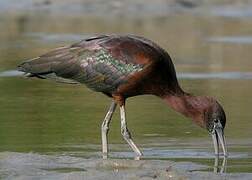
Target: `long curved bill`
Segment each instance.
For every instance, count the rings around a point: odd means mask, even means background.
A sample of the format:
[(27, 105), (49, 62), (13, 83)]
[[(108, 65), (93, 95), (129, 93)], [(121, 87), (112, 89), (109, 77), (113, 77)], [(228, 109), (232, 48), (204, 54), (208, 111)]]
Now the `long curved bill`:
[(222, 128), (218, 127), (216, 127), (215, 129), (214, 127), (214, 132), (212, 134), (213, 142), (215, 151), (215, 155), (219, 156), (219, 142), (220, 142), (223, 152), (224, 156), (226, 157), (228, 156), (227, 151), (226, 143), (224, 133)]

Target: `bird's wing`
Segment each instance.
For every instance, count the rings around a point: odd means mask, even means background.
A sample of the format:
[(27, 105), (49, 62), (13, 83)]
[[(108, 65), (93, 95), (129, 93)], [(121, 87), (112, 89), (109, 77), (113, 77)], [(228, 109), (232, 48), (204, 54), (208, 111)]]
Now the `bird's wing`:
[(18, 66), (18, 70), (22, 71), (27, 73), (29, 77), (31, 77), (35, 76), (35, 77), (51, 79), (59, 82), (70, 83), (78, 83), (76, 80), (72, 79), (68, 79), (58, 75), (54, 68), (63, 63), (67, 63), (74, 62), (76, 61), (73, 53), (71, 53), (70, 48), (66, 46), (67, 47), (63, 47), (55, 49), (47, 53), (35, 58), (26, 61), (22, 63)]
[(159, 56), (163, 54), (166, 52), (157, 45), (151, 41), (142, 37), (140, 37), (132, 35), (120, 36), (122, 35), (102, 35), (100, 36), (92, 37), (88, 39), (83, 40), (77, 43), (72, 45), (72, 47), (82, 47), (88, 49), (102, 48), (109, 52), (111, 55), (119, 61), (123, 62), (127, 64), (132, 64), (144, 66), (148, 64), (151, 61), (160, 60)]
[(98, 37), (84, 40), (86, 46), (78, 46), (77, 44), (70, 46), (59, 48), (52, 51), (46, 54), (40, 56), (32, 60), (26, 61), (18, 66), (19, 70), (29, 73), (34, 76), (53, 79), (57, 81), (71, 83), (84, 83), (90, 88), (94, 90), (109, 93), (116, 89), (120, 84), (125, 82), (127, 76), (142, 69), (140, 65), (119, 60), (110, 54), (109, 50), (99, 45), (97, 40), (104, 39)]

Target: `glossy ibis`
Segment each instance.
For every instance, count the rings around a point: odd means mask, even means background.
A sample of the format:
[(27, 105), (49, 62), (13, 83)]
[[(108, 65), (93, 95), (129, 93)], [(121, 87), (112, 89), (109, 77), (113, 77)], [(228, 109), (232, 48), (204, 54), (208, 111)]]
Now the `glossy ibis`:
[(133, 141), (127, 126), (125, 115), (125, 102), (127, 98), (139, 95), (148, 94), (155, 95), (161, 98), (173, 109), (191, 119), (201, 127), (206, 129), (212, 136), (216, 155), (219, 156), (219, 143), (220, 141), (223, 151), (225, 157), (227, 153), (224, 135), (224, 129), (226, 121), (225, 113), (222, 107), (214, 98), (206, 96), (194, 96), (182, 90), (177, 80), (175, 69), (169, 54), (163, 49), (153, 42), (142, 37), (131, 35), (122, 36), (120, 35), (102, 35), (85, 39), (72, 45), (55, 49), (47, 53), (33, 59), (24, 62), (18, 66), (18, 70), (25, 72), (28, 77), (36, 77), (40, 78), (53, 79), (60, 82), (71, 83), (80, 83), (85, 85), (95, 91), (101, 92), (112, 98), (112, 103), (104, 119), (101, 127), (102, 141), (102, 151), (105, 159), (107, 156), (108, 149), (107, 142), (107, 136), (109, 129), (109, 124), (118, 103), (120, 107), (121, 125), (121, 133), (123, 137), (137, 155), (142, 156), (141, 152)]

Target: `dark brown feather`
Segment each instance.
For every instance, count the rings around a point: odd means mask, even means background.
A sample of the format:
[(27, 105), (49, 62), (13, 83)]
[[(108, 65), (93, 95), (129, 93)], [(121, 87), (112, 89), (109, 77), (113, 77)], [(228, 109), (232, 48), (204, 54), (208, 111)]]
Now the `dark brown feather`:
[(153, 42), (141, 37), (129, 35), (128, 36), (110, 35), (101, 35), (103, 36), (92, 37), (81, 41), (70, 46), (62, 47), (54, 50), (29, 61), (26, 61), (19, 66), (19, 70), (29, 73), (35, 76), (54, 79), (63, 82), (77, 82), (86, 84), (90, 88), (94, 90), (104, 92), (105, 94), (122, 93), (122, 90), (135, 89), (135, 92), (128, 91), (124, 96), (130, 96), (147, 93), (161, 93), (166, 89), (170, 89), (172, 91), (180, 90), (177, 80), (175, 70), (168, 54), (161, 48)]

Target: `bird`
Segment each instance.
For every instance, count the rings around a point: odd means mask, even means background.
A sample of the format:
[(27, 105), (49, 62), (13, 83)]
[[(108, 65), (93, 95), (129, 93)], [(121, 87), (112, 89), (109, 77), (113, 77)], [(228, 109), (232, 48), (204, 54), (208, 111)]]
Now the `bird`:
[(108, 157), (108, 139), (109, 125), (116, 107), (119, 106), (121, 123), (121, 135), (135, 153), (137, 157), (141, 157), (143, 154), (133, 140), (126, 121), (126, 112), (125, 108), (127, 98), (142, 95), (153, 95), (163, 99), (170, 108), (190, 119), (196, 124), (207, 131), (212, 137), (215, 155), (220, 156), (219, 147), (222, 147), (224, 157), (228, 156), (224, 131), (226, 120), (225, 111), (221, 105), (215, 98), (207, 96), (196, 96), (183, 90), (178, 82), (175, 67), (168, 52), (154, 42), (144, 37), (129, 34), (129, 35), (110, 34), (108, 35), (98, 35), (87, 38), (73, 44), (57, 48), (35, 58), (25, 61), (18, 65), (17, 69), (25, 73), (26, 77), (34, 77), (54, 80), (58, 82), (76, 84), (83, 84), (94, 91), (103, 93), (111, 99), (111, 104), (106, 114), (101, 126), (102, 152), (104, 160)]

